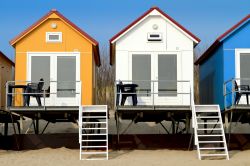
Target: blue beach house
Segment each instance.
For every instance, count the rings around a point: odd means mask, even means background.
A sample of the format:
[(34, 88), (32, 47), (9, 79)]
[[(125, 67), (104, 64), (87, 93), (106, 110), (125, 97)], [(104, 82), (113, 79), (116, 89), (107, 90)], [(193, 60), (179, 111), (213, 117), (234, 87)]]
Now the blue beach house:
[[(248, 106), (247, 101), (250, 83), (250, 15), (248, 15), (223, 34), (217, 38), (213, 44), (207, 49), (203, 55), (199, 57), (195, 63), (195, 65), (199, 65), (199, 84), (200, 104), (219, 104), (222, 111), (233, 107)], [(249, 95), (250, 98), (250, 92)]]

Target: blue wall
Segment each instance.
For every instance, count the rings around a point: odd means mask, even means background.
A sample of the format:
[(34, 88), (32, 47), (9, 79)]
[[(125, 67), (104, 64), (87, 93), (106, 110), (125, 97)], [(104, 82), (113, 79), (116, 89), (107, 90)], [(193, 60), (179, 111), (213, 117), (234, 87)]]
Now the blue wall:
[[(214, 51), (210, 57), (200, 65), (199, 77), (200, 81), (200, 103), (203, 104), (218, 104), (223, 107), (223, 104), (224, 100), (222, 95), (220, 94), (223, 94), (223, 47), (221, 44), (218, 49)], [(217, 86), (220, 85), (222, 86)]]
[[(238, 29), (228, 36), (223, 42), (224, 52), (224, 82), (236, 77), (235, 68), (235, 49), (240, 48), (244, 48), (249, 49), (250, 47), (250, 22), (248, 21)], [(232, 103), (232, 95), (228, 95), (227, 98), (226, 102), (227, 106), (230, 106)], [(229, 83), (227, 85), (227, 91), (231, 91), (232, 89), (232, 85), (233, 84)]]
[[(222, 111), (225, 107), (224, 104), (223, 87), (223, 83), (235, 77), (235, 48), (241, 48), (250, 49), (250, 21), (248, 20), (245, 24), (241, 25), (241, 27), (237, 29), (232, 33), (224, 39), (222, 39), (221, 44), (212, 54), (211, 56), (200, 65), (200, 99), (205, 98), (204, 100), (201, 100), (201, 104), (219, 104)], [(226, 99), (226, 104), (227, 106), (231, 105), (232, 101), (232, 95), (228, 95)], [(226, 88), (227, 92), (231, 92), (232, 88), (232, 84), (228, 83)], [(207, 94), (207, 100), (205, 97)]]

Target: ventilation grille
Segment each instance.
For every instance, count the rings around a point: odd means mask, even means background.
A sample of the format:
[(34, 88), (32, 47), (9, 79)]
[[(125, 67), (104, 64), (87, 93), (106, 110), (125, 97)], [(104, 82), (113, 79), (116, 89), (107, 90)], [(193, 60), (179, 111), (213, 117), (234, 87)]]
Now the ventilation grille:
[(162, 41), (162, 34), (160, 33), (148, 33), (148, 39), (147, 37), (148, 41)]

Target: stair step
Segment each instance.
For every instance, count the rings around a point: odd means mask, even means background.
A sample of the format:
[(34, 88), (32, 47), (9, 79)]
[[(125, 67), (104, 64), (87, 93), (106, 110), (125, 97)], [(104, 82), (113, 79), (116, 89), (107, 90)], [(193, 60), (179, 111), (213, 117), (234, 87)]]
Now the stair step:
[(92, 110), (86, 110), (81, 113), (106, 113), (108, 111), (104, 110), (97, 110), (99, 111), (94, 110), (90, 111)]
[(80, 140), (83, 142), (106, 142), (108, 140)]
[(221, 150), (226, 148), (224, 147), (206, 147), (202, 148), (198, 148), (201, 150)]
[(217, 130), (218, 131), (223, 129), (220, 128), (199, 128), (196, 130)]
[(82, 148), (107, 148), (107, 146), (82, 146)]
[(107, 154), (107, 152), (81, 152), (81, 154)]
[(217, 119), (221, 117), (218, 116), (197, 116), (197, 119)]
[(198, 141), (198, 143), (223, 143), (225, 141)]
[(205, 157), (216, 156), (227, 156), (227, 154), (201, 154), (201, 157)]
[(106, 124), (106, 122), (81, 122), (84, 124)]
[(209, 135), (198, 135), (198, 137), (222, 137), (224, 135), (220, 134), (222, 135), (214, 135), (216, 134), (212, 135), (213, 134)]
[[(85, 158), (84, 160), (107, 160), (107, 158)], [(82, 160), (84, 159), (80, 159)]]
[(99, 118), (106, 119), (106, 116), (82, 116), (83, 119), (87, 118), (91, 118), (89, 119), (94, 118), (98, 119)]
[(219, 111), (217, 110), (196, 110), (196, 113), (219, 113)]
[(102, 130), (103, 129), (103, 130), (108, 128), (82, 128), (84, 130), (100, 130), (98, 129)]
[(109, 134), (105, 134), (99, 133), (101, 134), (80, 134), (83, 136), (102, 136), (107, 135)]
[(196, 124), (214, 124), (215, 126), (215, 124), (219, 125), (223, 125), (219, 122), (199, 122)]

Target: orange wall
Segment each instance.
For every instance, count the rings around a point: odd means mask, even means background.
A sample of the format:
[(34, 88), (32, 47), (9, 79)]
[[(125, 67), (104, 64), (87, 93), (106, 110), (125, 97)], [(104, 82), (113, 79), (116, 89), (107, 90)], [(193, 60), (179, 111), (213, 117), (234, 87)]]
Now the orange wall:
[[(90, 105), (93, 104), (94, 99), (93, 98), (93, 85), (92, 81), (93, 77), (93, 65), (95, 65), (92, 51), (92, 44), (71, 27), (59, 19), (56, 14), (52, 14), (49, 19), (42, 23), (42, 24), (16, 43), (15, 47), (16, 49), (16, 67), (15, 80), (27, 80), (27, 52), (73, 52), (75, 51), (80, 52), (80, 78), (82, 82), (82, 104)], [(46, 43), (46, 32), (62, 32), (62, 43)], [(51, 25), (52, 23), (57, 23), (57, 28), (52, 30)]]
[(6, 91), (5, 85), (7, 81), (13, 81), (13, 76), (14, 68), (11, 63), (1, 56), (0, 57), (0, 93), (1, 91), (0, 100), (0, 109), (4, 109), (2, 108), (5, 107), (6, 102), (5, 98), (6, 100), (6, 93), (5, 89)]

